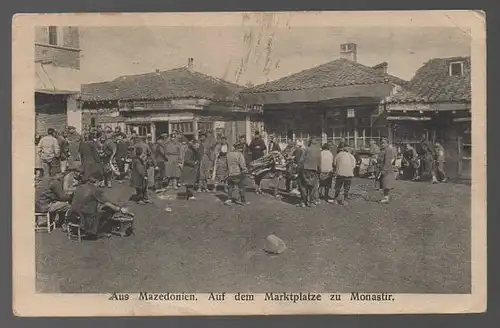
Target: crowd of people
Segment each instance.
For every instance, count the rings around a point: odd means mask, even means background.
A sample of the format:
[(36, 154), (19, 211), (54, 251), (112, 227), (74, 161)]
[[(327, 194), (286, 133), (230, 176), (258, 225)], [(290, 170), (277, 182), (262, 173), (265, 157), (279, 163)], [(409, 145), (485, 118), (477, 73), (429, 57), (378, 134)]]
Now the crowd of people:
[[(277, 194), (279, 179), (284, 176), (286, 191), (300, 197), (299, 207), (312, 207), (318, 205), (322, 199), (328, 203), (346, 205), (356, 168), (359, 163), (352, 148), (342, 140), (337, 144), (330, 142), (322, 144), (320, 139), (311, 138), (305, 142), (289, 141), (283, 151), (272, 136), (267, 146), (258, 130), (249, 145), (244, 135), (233, 145), (229, 145), (225, 136), (215, 137), (211, 131), (200, 131), (195, 139), (190, 140), (175, 130), (170, 135), (162, 134), (154, 143), (151, 135), (141, 136), (134, 132), (127, 136), (120, 128), (90, 129), (81, 135), (71, 126), (61, 133), (51, 128), (43, 138), (36, 137), (36, 164), (35, 168), (36, 190), (36, 212), (50, 212), (57, 217), (71, 217), (78, 221), (87, 235), (97, 237), (102, 233), (106, 234), (106, 218), (116, 212), (129, 213), (126, 209), (110, 202), (105, 194), (105, 188), (111, 188), (114, 181), (120, 183), (128, 180), (135, 192), (129, 199), (143, 205), (151, 203), (149, 195), (151, 191), (161, 193), (168, 189), (178, 189), (182, 187), (185, 199), (194, 200), (197, 192), (215, 192), (220, 187), (227, 195), (226, 205), (247, 205), (246, 188), (252, 183), (256, 194), (262, 194), (261, 183), (270, 174), (275, 180)], [(370, 143), (370, 157), (368, 169), (371, 178), (375, 178), (383, 194), (380, 203), (387, 203), (396, 177), (394, 164), (397, 157), (402, 155), (403, 161), (402, 169), (410, 172), (413, 180), (420, 180), (429, 177), (432, 182), (447, 181), (443, 168), (444, 150), (440, 144), (422, 140), (418, 151), (408, 143), (402, 152), (390, 145), (389, 140), (383, 138), (378, 146), (373, 139)], [(255, 171), (255, 162), (270, 166), (268, 170)], [(276, 159), (282, 159), (284, 169), (280, 171), (276, 169)], [(333, 198), (330, 192), (333, 186)]]

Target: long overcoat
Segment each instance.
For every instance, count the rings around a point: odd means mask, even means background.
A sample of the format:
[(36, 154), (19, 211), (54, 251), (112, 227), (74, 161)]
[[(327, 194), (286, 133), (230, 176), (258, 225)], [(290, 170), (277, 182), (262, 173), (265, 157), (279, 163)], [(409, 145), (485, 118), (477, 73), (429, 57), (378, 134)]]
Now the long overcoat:
[(390, 146), (388, 146), (382, 149), (381, 148), (378, 158), (379, 167), (381, 175), (380, 178), (380, 189), (392, 189), (395, 181), (394, 168), (392, 164), (394, 157), (394, 149)]
[(199, 174), (200, 154), (198, 150), (193, 147), (194, 146), (189, 145), (184, 154), (183, 159), (184, 160), (181, 175), (180, 182), (189, 185), (195, 184), (198, 179)]
[(165, 176), (168, 178), (179, 178), (181, 171), (179, 166), (182, 162), (181, 160), (182, 150), (181, 148), (182, 146), (177, 140), (173, 141), (172, 140), (165, 143), (164, 149), (165, 147), (165, 153), (167, 160), (165, 164)]
[(80, 143), (79, 152), (81, 157), (82, 163), (82, 177), (83, 181), (87, 181), (93, 174), (97, 172), (101, 172), (101, 158), (100, 158), (98, 145), (95, 141), (90, 140)]
[(147, 174), (146, 166), (143, 159), (141, 158), (135, 157), (132, 161), (131, 165), (130, 182), (130, 186), (134, 188), (144, 188), (145, 180), (145, 176), (146, 178)]
[(206, 180), (211, 179), (212, 175), (211, 175), (215, 160), (215, 152), (214, 148), (216, 147), (215, 140), (211, 139), (206, 139), (202, 145), (201, 144), (199, 149), (201, 158), (200, 169), (200, 174), (199, 178), (202, 180)]

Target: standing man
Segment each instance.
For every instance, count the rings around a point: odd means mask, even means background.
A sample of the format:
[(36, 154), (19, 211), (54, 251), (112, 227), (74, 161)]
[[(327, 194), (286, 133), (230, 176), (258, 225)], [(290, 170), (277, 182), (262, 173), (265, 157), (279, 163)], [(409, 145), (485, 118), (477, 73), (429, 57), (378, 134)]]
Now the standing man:
[(127, 172), (126, 167), (127, 160), (129, 157), (129, 149), (130, 145), (128, 141), (125, 137), (121, 132), (115, 135), (116, 145), (116, 152), (115, 156), (120, 175), (117, 179), (122, 182)]
[(245, 135), (241, 135), (239, 138), (239, 141), (234, 145), (236, 149), (242, 153), (244, 157), (246, 165), (247, 164), (248, 165), (251, 161), (251, 159), (248, 145), (246, 141), (246, 137)]
[(276, 151), (281, 152), (281, 149), (278, 143), (277, 143), (274, 135), (272, 135), (271, 137), (270, 135), (270, 140), (268, 149), (270, 153), (271, 152)]
[(67, 170), (69, 150), (69, 145), (67, 139), (67, 134), (66, 130), (61, 132), (56, 132), (58, 143), (59, 141), (60, 157), (59, 155), (61, 172), (63, 173)]
[(200, 140), (200, 146), (199, 151), (201, 158), (199, 177), (199, 191), (206, 192), (209, 190), (207, 185), (208, 181), (212, 176), (212, 170), (214, 167), (214, 156), (215, 140), (211, 136), (201, 132), (199, 136)]
[(332, 154), (333, 156), (334, 158), (338, 152), (337, 151), (337, 146), (333, 141), (329, 141), (327, 142), (328, 148)]
[(168, 183), (167, 182), (167, 187), (171, 186), (175, 189), (179, 188), (177, 184), (180, 176), (182, 165), (181, 151), (182, 151), (180, 142), (179, 142), (177, 133), (175, 131), (171, 133), (170, 139), (165, 145), (165, 154), (167, 159), (165, 172)]
[(316, 205), (318, 200), (317, 199), (319, 184), (319, 174), (321, 162), (321, 152), (320, 141), (312, 138), (308, 146), (304, 151), (301, 157), (299, 173), (299, 185), (302, 201), (299, 205), (299, 207), (311, 207)]
[(71, 168), (78, 169), (81, 165), (81, 160), (79, 152), (80, 143), (83, 142), (81, 135), (77, 132), (75, 126), (68, 126), (68, 134), (67, 138), (68, 144), (68, 154), (69, 152), (68, 161), (68, 166)]
[(375, 174), (378, 161), (377, 159), (380, 152), (380, 149), (376, 143), (374, 139), (370, 139), (370, 147), (369, 145), (370, 156), (368, 170), (369, 175), (370, 174), (369, 178), (373, 179), (375, 178)]
[[(349, 197), (349, 193), (352, 179), (354, 175), (354, 169), (356, 165), (356, 160), (354, 156), (350, 152), (349, 154), (348, 148), (344, 146), (344, 147), (338, 149), (339, 153), (335, 156), (334, 163), (336, 174), (335, 189), (334, 200), (328, 202), (332, 203), (336, 200), (338, 204), (343, 205), (347, 205), (346, 199)], [(342, 187), (344, 191), (344, 195), (343, 199), (339, 198)]]
[(337, 153), (339, 153), (344, 147), (346, 145), (346, 141), (344, 137), (342, 137), (339, 139), (339, 143), (337, 145)]
[(156, 179), (155, 183), (156, 185), (156, 189), (163, 189), (163, 185), (165, 178), (165, 168), (167, 160), (165, 150), (165, 146), (167, 135), (165, 134), (161, 134), (156, 144), (155, 150), (156, 164), (158, 168), (158, 171), (156, 175)]
[(251, 154), (251, 160), (253, 161), (258, 159), (264, 156), (264, 154), (267, 148), (264, 141), (262, 139), (258, 130), (257, 132), (256, 130), (254, 139), (251, 142), (249, 146), (249, 150)]
[(290, 193), (293, 190), (297, 189), (295, 180), (297, 173), (297, 164), (295, 156), (296, 150), (297, 152), (297, 147), (295, 143), (292, 139), (288, 139), (287, 145), (283, 151), (283, 155), (285, 159), (286, 163), (285, 186), (286, 192)]
[(148, 169), (147, 168), (148, 180), (148, 189), (154, 189), (156, 184), (155, 185), (156, 168), (157, 170), (156, 163), (156, 145), (153, 141), (152, 136), (153, 135), (149, 134), (147, 136), (147, 143), (151, 151), (151, 155), (148, 159), (147, 165)]
[(81, 160), (83, 173), (82, 178), (83, 182), (85, 182), (93, 175), (100, 170), (99, 166), (100, 162), (99, 148), (96, 140), (96, 136), (95, 132), (89, 132), (88, 136), (88, 140), (80, 143), (79, 152)]
[(247, 168), (243, 154), (233, 145), (231, 151), (227, 153), (227, 157), (228, 177), (227, 179), (229, 192), (228, 198), (225, 202), (226, 205), (230, 205), (234, 203), (240, 205), (245, 205), (250, 204), (246, 201), (245, 188), (245, 173), (247, 172)]
[(403, 153), (403, 157), (407, 164), (407, 169), (409, 172), (409, 174), (405, 174), (403, 175), (407, 176), (411, 175), (414, 181), (419, 179), (419, 162), (418, 155), (416, 151), (413, 146), (409, 143), (406, 143), (405, 149)]
[(48, 134), (40, 139), (38, 146), (38, 153), (42, 162), (43, 174), (51, 176), (60, 171), (60, 166), (59, 162), (60, 150), (59, 143), (55, 136), (55, 131), (53, 128), (49, 128), (47, 132)]
[(103, 139), (102, 148), (102, 154), (103, 176), (103, 185), (111, 189), (112, 185), (111, 180), (112, 180), (113, 172), (111, 166), (111, 162), (116, 155), (117, 147), (114, 138), (112, 129), (106, 129), (106, 134)]
[(445, 157), (444, 150), (443, 146), (439, 143), (435, 142), (434, 152), (435, 156), (435, 166), (434, 164), (435, 169), (433, 171), (432, 183), (434, 184), (440, 182), (445, 182), (447, 181), (447, 177), (444, 168)]
[(379, 202), (383, 204), (389, 203), (389, 194), (391, 189), (393, 189), (394, 180), (395, 180), (393, 164), (394, 156), (394, 152), (387, 138), (383, 138), (381, 142), (381, 151), (378, 158), (380, 179), (379, 177), (380, 189), (384, 190), (383, 191), (383, 199)]
[(194, 189), (194, 185), (197, 183), (198, 179), (200, 159), (200, 154), (198, 150), (200, 146), (200, 142), (195, 139), (188, 143), (187, 148), (183, 156), (183, 165), (181, 175), (181, 181), (184, 185), (186, 189), (186, 200), (194, 200), (195, 198), (193, 193)]
[(326, 142), (322, 148), (321, 154), (320, 177), (319, 179), (320, 183), (320, 187), (324, 188), (324, 197), (326, 201), (330, 200), (329, 192), (332, 185), (333, 173), (334, 161), (334, 157), (329, 147), (330, 147)]

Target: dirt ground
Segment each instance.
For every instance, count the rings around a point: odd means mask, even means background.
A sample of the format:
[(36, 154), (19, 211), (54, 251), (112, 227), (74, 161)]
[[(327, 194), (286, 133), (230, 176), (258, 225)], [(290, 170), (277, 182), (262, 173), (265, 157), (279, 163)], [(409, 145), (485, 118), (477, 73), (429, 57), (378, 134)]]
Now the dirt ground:
[[(172, 200), (152, 196), (153, 205), (139, 205), (127, 201), (132, 192), (127, 183), (117, 184), (107, 191), (109, 198), (127, 206), (136, 216), (136, 235), (124, 238), (114, 237), (105, 240), (77, 242), (68, 240), (59, 229), (50, 234), (36, 233), (37, 290), (41, 292), (85, 293), (134, 292), (145, 291), (156, 292), (353, 292), (426, 293), (469, 293), (471, 288), (470, 245), (470, 186), (450, 183), (434, 185), (407, 181), (397, 181), (391, 203), (387, 205), (378, 204), (381, 195), (373, 186), (373, 180), (355, 179), (353, 183), (353, 198), (347, 206), (322, 204), (316, 208), (297, 208), (289, 196), (280, 200), (268, 195), (255, 195), (249, 192), (248, 199), (252, 205), (227, 207), (221, 201), (223, 194), (198, 194), (195, 201), (176, 199), (173, 191), (167, 194)], [(262, 250), (266, 236), (272, 233), (283, 239), (289, 248), (282, 255), (269, 256)], [(170, 207), (173, 212), (166, 212), (165, 207)]]

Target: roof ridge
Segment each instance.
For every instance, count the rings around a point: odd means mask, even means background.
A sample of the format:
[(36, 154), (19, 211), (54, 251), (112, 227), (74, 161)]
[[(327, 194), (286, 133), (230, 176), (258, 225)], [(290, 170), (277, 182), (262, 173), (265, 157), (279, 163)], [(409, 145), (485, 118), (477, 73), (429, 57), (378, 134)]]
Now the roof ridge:
[(361, 63), (344, 58), (337, 58), (321, 64), (320, 64), (280, 78), (245, 89), (242, 93), (263, 92), (261, 91), (257, 91), (273, 85), (280, 82), (277, 81), (284, 81), (288, 79), (292, 80), (302, 75), (306, 75), (310, 72), (320, 69), (325, 66), (332, 65), (336, 63), (347, 64), (362, 71), (370, 76), (375, 79), (382, 78), (392, 78), (400, 80), (405, 84), (409, 82), (396, 76), (381, 72), (378, 71), (372, 67), (366, 65)]

